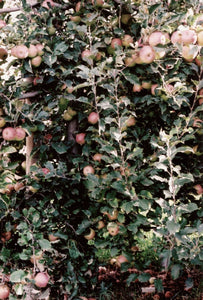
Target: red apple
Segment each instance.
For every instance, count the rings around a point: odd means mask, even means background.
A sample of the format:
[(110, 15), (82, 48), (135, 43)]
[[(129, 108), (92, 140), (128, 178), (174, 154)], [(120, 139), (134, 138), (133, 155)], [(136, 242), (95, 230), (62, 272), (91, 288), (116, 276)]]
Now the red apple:
[(81, 56), (82, 59), (85, 60), (93, 58), (92, 57), (92, 52), (90, 50), (86, 49), (87, 50), (82, 51)]
[(199, 105), (203, 104), (203, 88), (201, 88), (198, 93), (198, 97), (199, 95), (198, 99)]
[(85, 138), (86, 134), (84, 133), (79, 133), (77, 134), (76, 135), (76, 143), (80, 144), (81, 145), (85, 144)]
[(201, 195), (203, 193), (203, 189), (201, 185), (199, 184), (198, 184), (194, 186), (194, 188), (197, 192), (197, 194)]
[(151, 87), (151, 94), (154, 95), (160, 95), (160, 90), (156, 89), (160, 86), (157, 84), (152, 84)]
[(42, 62), (42, 57), (38, 55), (38, 56), (35, 57), (31, 59), (31, 65), (35, 67), (39, 67)]
[(133, 92), (139, 92), (143, 89), (142, 88), (141, 84), (137, 83), (133, 85)]
[(125, 123), (127, 127), (130, 127), (135, 125), (136, 124), (136, 120), (134, 116), (131, 115), (126, 121)]
[(173, 33), (171, 37), (171, 42), (174, 44), (178, 43), (179, 44), (183, 43), (182, 42), (182, 35), (181, 31), (178, 30), (178, 31), (173, 32)]
[(9, 287), (7, 285), (3, 284), (1, 284), (0, 287), (0, 299), (5, 299), (9, 297), (10, 291)]
[(24, 129), (21, 127), (16, 127), (15, 130), (15, 139), (16, 141), (20, 141), (24, 139), (26, 137), (26, 133)]
[(152, 63), (155, 59), (155, 52), (151, 46), (145, 45), (140, 49), (139, 53), (139, 57), (142, 63), (147, 64), (148, 64)]
[(44, 174), (45, 175), (51, 172), (50, 171), (49, 169), (44, 167), (43, 169), (42, 167), (42, 171)]
[(38, 52), (38, 50), (36, 46), (31, 44), (28, 49), (28, 57), (33, 58), (36, 56), (37, 56)]
[(203, 30), (201, 31), (197, 34), (197, 43), (199, 46), (203, 46)]
[(9, 141), (15, 140), (16, 132), (17, 131), (13, 128), (11, 127), (7, 127), (3, 129), (2, 136), (4, 140)]
[(104, 221), (100, 220), (98, 223), (97, 228), (100, 229), (104, 228), (105, 226), (105, 225)]
[(83, 237), (88, 240), (92, 240), (95, 236), (95, 230), (91, 228), (90, 227), (90, 232), (86, 235)]
[(48, 238), (50, 242), (56, 241), (60, 238), (58, 237), (51, 233), (51, 234), (48, 235)]
[(49, 277), (47, 273), (43, 272), (39, 272), (34, 278), (35, 285), (40, 288), (42, 288), (46, 287), (49, 281)]
[(120, 256), (116, 257), (116, 264), (120, 267), (122, 263), (126, 263), (129, 262), (127, 258), (123, 255), (118, 255)]
[(148, 41), (150, 46), (155, 46), (160, 44), (165, 45), (170, 39), (169, 35), (167, 33), (163, 33), (159, 31), (154, 31), (156, 32), (151, 33), (149, 37), (149, 40)]
[(5, 119), (2, 117), (0, 117), (0, 128), (4, 127), (6, 123)]
[(11, 54), (16, 57), (20, 59), (26, 59), (24, 58), (28, 57), (28, 48), (24, 45), (18, 45), (14, 47), (11, 50)]
[(101, 162), (102, 156), (103, 155), (99, 153), (95, 153), (97, 154), (94, 154), (93, 159), (95, 161)]
[(113, 38), (111, 41), (111, 47), (112, 49), (116, 49), (117, 47), (121, 47), (122, 45), (122, 40), (119, 38)]
[(96, 124), (99, 120), (99, 114), (95, 112), (91, 112), (88, 117), (88, 122), (91, 124)]
[(113, 214), (107, 213), (109, 212), (104, 212), (104, 215), (108, 215), (106, 216), (110, 219), (108, 220), (116, 220), (118, 216), (118, 211), (116, 209), (111, 213)]
[(95, 171), (93, 167), (89, 165), (88, 165), (84, 167), (83, 169), (83, 173), (86, 177), (88, 174), (94, 174)]
[(107, 229), (108, 231), (111, 236), (116, 236), (119, 232), (119, 225), (113, 222), (109, 223), (108, 222)]
[(189, 30), (185, 30), (181, 31), (182, 37), (182, 42), (184, 45), (195, 44), (197, 41), (197, 35), (195, 31), (193, 30), (187, 29)]
[(0, 48), (0, 59), (2, 60), (6, 60), (7, 56), (8, 58), (8, 53), (6, 49), (2, 48)]

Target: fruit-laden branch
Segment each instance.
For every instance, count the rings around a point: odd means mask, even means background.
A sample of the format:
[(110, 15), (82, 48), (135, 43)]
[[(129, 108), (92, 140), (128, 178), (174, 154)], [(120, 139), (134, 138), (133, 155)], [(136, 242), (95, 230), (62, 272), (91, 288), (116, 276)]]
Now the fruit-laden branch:
[[(23, 8), (18, 6), (11, 8), (6, 8), (0, 9), (0, 14), (9, 13), (18, 11), (23, 10)], [(40, 4), (37, 0), (35, 1), (27, 1), (31, 8), (33, 8), (38, 5)], [(52, 1), (52, 5), (55, 7), (59, 7), (63, 9), (67, 9), (67, 5), (65, 6), (63, 6), (57, 3), (53, 2)]]

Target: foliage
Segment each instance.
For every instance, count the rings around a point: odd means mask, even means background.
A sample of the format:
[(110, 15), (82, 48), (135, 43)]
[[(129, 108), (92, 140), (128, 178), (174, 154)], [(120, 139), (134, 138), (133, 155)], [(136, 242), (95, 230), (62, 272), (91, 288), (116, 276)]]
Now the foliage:
[[(0, 135), (0, 170), (1, 272), (10, 276), (11, 299), (25, 299), (28, 294), (33, 299), (41, 299), (47, 295), (61, 297), (65, 295), (72, 299), (94, 290), (98, 283), (97, 274), (99, 265), (123, 254), (129, 261), (121, 265), (124, 272), (135, 265), (142, 272), (156, 259), (166, 271), (170, 271), (174, 278), (178, 278), (182, 270), (190, 265), (201, 266), (202, 256), (201, 195), (194, 187), (201, 184), (202, 120), (202, 105), (199, 100), (202, 86), (201, 46), (195, 43), (192, 50), (197, 58), (187, 62), (182, 55), (182, 45), (169, 40), (167, 44), (155, 46), (157, 58), (151, 63), (136, 64), (131, 67), (126, 61), (147, 42), (149, 35), (155, 31), (164, 31), (171, 37), (173, 31), (191, 28), (198, 32), (202, 31), (202, 18), (199, 1), (114, 1), (110, 0), (101, 5), (94, 1), (71, 2), (59, 0), (56, 6), (38, 4), (31, 8), (28, 1), (18, 1), (22, 8), (13, 19), (12, 12), (1, 15), (8, 25), (1, 28), (1, 47), (7, 49), (9, 57), (1, 62), (0, 104), (2, 117), (7, 121), (3, 127), (23, 127), (28, 138), (20, 141), (7, 141)], [(42, 63), (35, 67), (30, 56), (20, 59), (12, 55), (12, 48), (17, 45), (39, 44), (43, 44)], [(35, 274), (46, 270), (50, 277), (50, 288), (40, 289), (35, 286), (33, 278), (25, 280), (28, 272)], [(110, 47), (113, 38), (121, 39), (127, 34), (133, 37), (133, 42), (128, 46)], [(159, 85), (155, 92), (142, 87), (140, 92), (133, 92), (134, 83), (142, 85), (145, 81)], [(151, 232), (149, 249), (141, 246), (140, 253), (133, 250)], [(88, 115), (94, 111), (99, 115), (99, 121), (94, 124), (88, 122)], [(77, 144), (76, 139), (78, 133), (85, 133), (85, 144)], [(92, 166), (95, 171), (85, 176), (83, 172), (85, 166)], [(91, 228), (95, 231), (95, 238), (86, 240)], [(21, 189), (14, 189), (16, 182), (24, 183)], [(150, 254), (146, 261), (147, 249), (154, 250), (158, 252)], [(96, 153), (102, 154), (101, 160), (93, 159)], [(109, 227), (119, 231), (116, 235), (111, 234)], [(99, 221), (104, 221), (104, 228), (98, 229)], [(50, 240), (49, 233), (58, 237), (55, 241)], [(30, 169), (29, 146), (33, 159)], [(84, 50), (91, 50), (85, 57), (81, 55)], [(35, 255), (34, 262), (30, 261), (31, 255)], [(21, 165), (26, 160), (26, 170)], [(99, 257), (99, 253), (105, 253), (104, 258)], [(9, 231), (12, 237), (5, 238)], [(129, 126), (129, 118), (134, 121)], [(126, 22), (124, 15), (130, 17)]]

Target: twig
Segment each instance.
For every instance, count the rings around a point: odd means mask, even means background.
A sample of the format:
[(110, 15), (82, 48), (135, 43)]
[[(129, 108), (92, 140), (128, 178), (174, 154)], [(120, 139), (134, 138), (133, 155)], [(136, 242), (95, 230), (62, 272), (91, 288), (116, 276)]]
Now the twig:
[(21, 99), (32, 98), (40, 94), (42, 92), (38, 91), (32, 91), (34, 92), (29, 92), (21, 95), (17, 98)]

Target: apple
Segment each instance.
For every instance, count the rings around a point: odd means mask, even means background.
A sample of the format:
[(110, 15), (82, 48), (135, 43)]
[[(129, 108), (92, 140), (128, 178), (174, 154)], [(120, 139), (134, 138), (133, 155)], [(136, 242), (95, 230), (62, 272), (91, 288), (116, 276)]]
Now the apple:
[(198, 184), (193, 187), (197, 192), (197, 194), (201, 195), (203, 193), (203, 189), (201, 185), (199, 184)]
[(46, 287), (49, 281), (49, 275), (47, 273), (43, 272), (39, 272), (34, 278), (35, 285), (40, 288), (42, 288)]
[(42, 171), (44, 174), (45, 175), (49, 173), (50, 173), (50, 169), (49, 169), (45, 167), (41, 169), (43, 170)]
[(190, 45), (186, 45), (182, 47), (182, 57), (188, 62), (192, 62), (195, 57), (197, 56), (198, 50), (196, 46)]
[(14, 46), (11, 50), (11, 54), (16, 57), (20, 59), (26, 59), (24, 58), (28, 57), (28, 48), (24, 45), (21, 44), (21, 45)]
[(37, 53), (40, 57), (41, 56), (44, 54), (43, 48), (44, 50), (44, 46), (43, 45), (39, 43), (40, 44), (36, 44), (35, 46), (37, 49)]
[(36, 56), (37, 56), (38, 52), (38, 50), (36, 46), (31, 44), (28, 49), (28, 57), (33, 58)]
[(136, 64), (134, 56), (129, 56), (131, 57), (126, 57), (124, 61), (126, 67), (134, 67)]
[(126, 121), (125, 123), (127, 127), (130, 127), (135, 125), (136, 124), (136, 120), (134, 116), (131, 115)]
[(2, 117), (0, 117), (0, 128), (4, 127), (6, 123), (5, 119)]
[(7, 241), (11, 239), (11, 231), (6, 231), (8, 232), (3, 232), (2, 235), (3, 238)]
[(70, 20), (75, 23), (79, 23), (81, 21), (81, 17), (79, 16), (70, 16)]
[(16, 127), (15, 130), (15, 140), (17, 141), (21, 141), (26, 137), (26, 133), (24, 129), (21, 127)]
[(97, 228), (100, 229), (104, 228), (105, 226), (105, 224), (103, 220), (102, 220), (98, 221), (98, 223)]
[(96, 124), (99, 120), (99, 114), (95, 112), (91, 112), (88, 117), (88, 122), (91, 124)]
[(158, 90), (156, 89), (160, 86), (157, 84), (152, 84), (151, 87), (151, 94), (154, 95), (160, 95), (160, 90)]
[(175, 30), (171, 36), (171, 42), (174, 44), (178, 43), (179, 44), (183, 43), (182, 42), (182, 35), (181, 31), (177, 30), (176, 32)]
[(140, 50), (139, 53), (139, 57), (142, 63), (147, 64), (148, 64), (152, 63), (155, 59), (155, 52), (152, 47), (148, 45), (144, 45)]
[(116, 265), (120, 267), (122, 263), (126, 263), (129, 262), (127, 258), (123, 255), (118, 255), (120, 256), (116, 257)]
[(70, 107), (68, 107), (67, 109), (67, 113), (68, 112), (70, 116), (74, 117), (77, 113), (78, 112), (74, 110)]
[(65, 110), (62, 116), (64, 120), (68, 121), (72, 120), (73, 117), (69, 114), (68, 110)]
[(150, 284), (154, 284), (154, 283), (156, 279), (156, 277), (150, 277), (149, 282)]
[(23, 189), (25, 187), (23, 182), (16, 182), (14, 186), (14, 189), (16, 192)]
[(60, 238), (58, 237), (51, 233), (51, 234), (48, 235), (48, 238), (50, 242), (56, 241)]
[(133, 85), (133, 92), (139, 92), (143, 89), (142, 88), (141, 84), (137, 83)]
[(90, 227), (90, 232), (86, 235), (83, 237), (88, 240), (92, 240), (95, 236), (95, 230), (91, 228)]
[(30, 257), (30, 262), (33, 264), (37, 261), (41, 260), (43, 257), (43, 252), (42, 251), (38, 251), (38, 252)]
[(13, 128), (11, 127), (7, 127), (5, 128), (4, 128), (2, 132), (2, 136), (4, 140), (9, 141), (15, 140), (16, 132), (17, 131)]
[(113, 222), (109, 222), (111, 223), (108, 223), (107, 228), (108, 231), (111, 236), (116, 236), (119, 232), (119, 225)]
[(127, 34), (123, 36), (122, 41), (122, 45), (126, 47), (129, 47), (131, 43), (132, 45), (133, 41), (133, 37), (131, 35)]
[(153, 300), (160, 300), (160, 296), (157, 294), (156, 293), (153, 297)]
[(81, 6), (85, 7), (84, 6), (84, 2), (83, 4), (81, 4), (80, 0), (79, 2), (77, 2), (75, 7), (75, 11), (78, 12), (81, 10)]
[(118, 212), (115, 208), (115, 210), (113, 210), (112, 214), (108, 213), (109, 212), (104, 212), (104, 215), (108, 215), (106, 216), (110, 219), (108, 220), (116, 220), (118, 216)]
[(0, 48), (0, 59), (2, 60), (6, 60), (7, 56), (8, 58), (8, 53), (6, 49), (2, 48)]
[(125, 25), (127, 25), (131, 17), (131, 15), (129, 14), (122, 14), (121, 17), (121, 22)]
[(115, 49), (122, 46), (122, 40), (119, 38), (114, 38), (111, 40), (111, 44), (110, 45), (112, 49)]
[(1, 19), (0, 22), (0, 29), (1, 29), (7, 25), (5, 21)]
[(201, 55), (197, 55), (196, 59), (195, 57), (195, 62), (197, 65), (197, 66), (201, 67), (203, 63), (203, 57)]
[(35, 67), (39, 67), (42, 62), (42, 57), (39, 55), (31, 59), (31, 65)]
[(169, 33), (163, 33), (159, 31), (154, 31), (156, 32), (151, 33), (149, 37), (149, 40), (148, 41), (150, 46), (155, 46), (160, 45), (158, 44), (165, 45), (170, 39), (170, 38), (168, 34)]
[(88, 59), (91, 59), (92, 57), (92, 53), (89, 49), (85, 49), (87, 50), (82, 51), (81, 56), (82, 60), (84, 60), (84, 61)]
[(22, 169), (24, 169), (25, 171), (26, 167), (26, 161), (23, 161), (21, 164)]
[(79, 133), (77, 134), (76, 135), (76, 143), (80, 144), (81, 145), (85, 144), (85, 138), (86, 134), (84, 133)]
[[(203, 88), (201, 88), (198, 93), (199, 97), (198, 98), (199, 105), (203, 104)], [(1, 127), (1, 126), (0, 125), (0, 127)]]
[(97, 154), (94, 154), (93, 159), (95, 161), (101, 162), (102, 156), (103, 155), (99, 153), (95, 153)]
[(142, 81), (141, 85), (143, 89), (151, 89), (152, 84), (151, 81)]
[(9, 297), (10, 291), (9, 287), (7, 285), (3, 284), (1, 284), (0, 287), (0, 299), (5, 299)]
[(197, 34), (197, 43), (199, 46), (203, 46), (203, 30), (201, 31)]
[(189, 30), (185, 30), (181, 31), (182, 37), (182, 42), (184, 45), (195, 44), (197, 41), (197, 35), (195, 31), (193, 30), (187, 29)]
[(172, 299), (173, 297), (173, 293), (169, 291), (166, 291), (165, 296), (164, 294), (165, 298), (166, 299)]
[(89, 165), (88, 165), (84, 167), (83, 169), (83, 173), (86, 177), (88, 174), (94, 174), (95, 171), (93, 167)]

